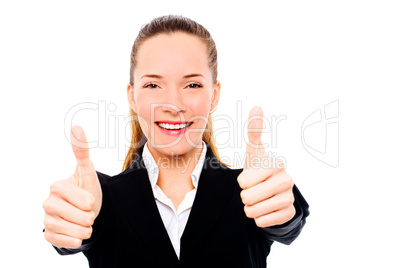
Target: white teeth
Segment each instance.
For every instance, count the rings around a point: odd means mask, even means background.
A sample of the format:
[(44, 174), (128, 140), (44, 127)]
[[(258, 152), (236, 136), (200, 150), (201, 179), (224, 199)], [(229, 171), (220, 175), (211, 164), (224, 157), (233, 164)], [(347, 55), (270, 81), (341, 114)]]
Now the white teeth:
[(157, 124), (162, 128), (167, 129), (182, 129), (187, 127), (192, 123), (184, 124), (172, 124), (162, 123)]

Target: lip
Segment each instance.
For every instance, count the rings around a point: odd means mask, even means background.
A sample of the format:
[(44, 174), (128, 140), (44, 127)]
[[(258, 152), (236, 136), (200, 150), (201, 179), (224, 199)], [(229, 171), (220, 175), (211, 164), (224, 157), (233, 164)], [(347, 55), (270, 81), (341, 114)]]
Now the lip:
[(156, 121), (154, 122), (158, 124), (159, 123), (177, 124), (186, 124), (190, 122), (188, 121)]
[(157, 124), (161, 123), (176, 124), (186, 124), (190, 122), (191, 121), (156, 121), (155, 124), (157, 128), (158, 129), (163, 133), (167, 135), (174, 136), (180, 135), (185, 133), (191, 126), (192, 124), (186, 128), (182, 129), (178, 129), (170, 130), (164, 129), (158, 126), (160, 125)]

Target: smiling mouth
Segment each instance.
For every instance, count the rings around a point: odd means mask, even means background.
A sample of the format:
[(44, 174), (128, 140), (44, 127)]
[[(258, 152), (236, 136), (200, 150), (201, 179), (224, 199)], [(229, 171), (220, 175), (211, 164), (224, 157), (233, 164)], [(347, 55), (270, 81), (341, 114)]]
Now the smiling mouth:
[(175, 123), (169, 122), (170, 123), (164, 122), (155, 122), (160, 128), (168, 130), (180, 130), (185, 129), (192, 125), (194, 123), (192, 122), (173, 122)]

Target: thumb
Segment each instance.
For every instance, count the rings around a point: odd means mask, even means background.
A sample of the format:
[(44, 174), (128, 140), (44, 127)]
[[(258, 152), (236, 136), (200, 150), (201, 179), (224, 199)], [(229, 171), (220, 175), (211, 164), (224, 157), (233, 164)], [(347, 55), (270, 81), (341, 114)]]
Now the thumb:
[(96, 174), (95, 169), (92, 162), (89, 157), (89, 152), (87, 140), (86, 136), (83, 130), (80, 126), (73, 126), (70, 133), (70, 137), (73, 151), (75, 157), (77, 161), (77, 167), (75, 173), (75, 181), (76, 185), (83, 189), (87, 189), (91, 183), (92, 179), (96, 178)]
[(73, 152), (77, 161), (77, 164), (84, 164), (88, 159), (89, 161), (89, 152), (87, 140), (86, 136), (83, 130), (80, 126), (73, 126), (70, 133), (70, 136)]
[(73, 126), (71, 130), (70, 136), (72, 147), (75, 157), (77, 161), (77, 165), (74, 176), (74, 181), (75, 185), (91, 193), (94, 198), (94, 201), (92, 209), (97, 217), (99, 213), (101, 208), (102, 202), (102, 192), (101, 188), (95, 168), (92, 162), (89, 157), (89, 152), (87, 139), (84, 132), (82, 128), (78, 126)]
[(256, 106), (251, 109), (247, 123), (248, 140), (246, 148), (246, 159), (244, 169), (251, 168), (252, 164), (256, 157), (259, 158), (265, 156), (266, 154), (261, 138), (262, 131), (263, 127), (263, 112), (262, 107)]

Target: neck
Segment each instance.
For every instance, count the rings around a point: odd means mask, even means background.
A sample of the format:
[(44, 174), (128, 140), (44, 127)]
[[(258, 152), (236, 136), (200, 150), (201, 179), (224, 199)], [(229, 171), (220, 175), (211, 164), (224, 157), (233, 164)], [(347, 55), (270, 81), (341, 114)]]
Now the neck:
[(159, 172), (157, 181), (157, 185), (172, 202), (177, 210), (184, 199), (186, 194), (195, 188), (192, 181), (191, 175), (201, 155), (203, 148), (202, 139), (199, 144), (184, 154), (180, 155), (168, 155), (153, 148), (152, 145), (147, 143), (148, 148), (159, 168)]
[(148, 148), (152, 155), (155, 161), (159, 168), (159, 180), (162, 174), (163, 175), (167, 174), (181, 177), (186, 175), (190, 176), (200, 158), (203, 148), (203, 142), (204, 141), (200, 140), (199, 144), (186, 153), (179, 155), (171, 155), (165, 154), (153, 148), (151, 144), (147, 143)]

